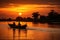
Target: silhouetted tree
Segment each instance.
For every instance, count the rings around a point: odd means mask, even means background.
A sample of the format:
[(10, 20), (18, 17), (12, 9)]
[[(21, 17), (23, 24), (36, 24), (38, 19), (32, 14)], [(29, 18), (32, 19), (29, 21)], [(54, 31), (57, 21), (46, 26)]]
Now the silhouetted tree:
[(26, 21), (28, 19), (24, 17), (23, 20), (24, 21)]
[(19, 16), (15, 19), (18, 21), (22, 21), (23, 18)]
[(28, 17), (27, 16), (27, 21), (32, 21), (32, 18)]
[(39, 12), (34, 12), (32, 15), (34, 22), (37, 22), (38, 20)]
[(48, 17), (48, 21), (53, 22), (59, 21), (58, 20), (58, 16), (59, 14), (53, 10), (52, 9), (50, 13), (49, 11)]
[(43, 23), (45, 23), (47, 19), (47, 17), (42, 15), (41, 14), (40, 19), (39, 21)]
[(11, 21), (13, 19), (9, 18), (8, 17), (7, 21)]

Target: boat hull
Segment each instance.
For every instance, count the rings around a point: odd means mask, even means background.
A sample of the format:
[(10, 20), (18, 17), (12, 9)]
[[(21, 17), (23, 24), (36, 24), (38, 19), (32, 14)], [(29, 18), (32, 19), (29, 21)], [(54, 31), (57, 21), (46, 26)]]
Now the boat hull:
[(11, 27), (9, 28), (18, 29), (26, 29), (27, 25), (19, 26), (11, 24), (7, 24)]

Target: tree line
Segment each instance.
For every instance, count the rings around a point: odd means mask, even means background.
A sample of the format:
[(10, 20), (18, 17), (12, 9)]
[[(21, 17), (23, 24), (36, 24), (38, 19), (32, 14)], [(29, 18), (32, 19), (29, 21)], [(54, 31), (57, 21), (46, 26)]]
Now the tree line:
[(12, 18), (4, 19), (0, 19), (0, 21), (25, 21), (38, 22), (44, 23), (49, 22), (47, 23), (52, 22), (60, 22), (60, 14), (57, 12), (53, 10), (51, 10), (48, 14), (48, 16), (40, 15), (39, 12), (33, 12), (32, 15), (32, 19), (31, 17), (23, 18), (20, 16), (16, 17), (16, 19), (10, 19)]

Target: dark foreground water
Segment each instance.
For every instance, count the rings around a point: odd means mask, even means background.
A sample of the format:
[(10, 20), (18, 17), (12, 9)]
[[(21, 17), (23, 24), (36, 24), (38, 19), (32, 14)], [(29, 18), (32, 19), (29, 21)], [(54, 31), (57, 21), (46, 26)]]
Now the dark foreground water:
[[(59, 29), (60, 25), (48, 25), (47, 23), (43, 24), (37, 23), (39, 24), (35, 24), (31, 22), (22, 22), (20, 23), (23, 25), (26, 23), (27, 23), (27, 30), (21, 30), (17, 29), (15, 30), (10, 28), (8, 24), (9, 23), (13, 23), (11, 22), (0, 22), (0, 40), (60, 40), (60, 27)], [(16, 22), (16, 26), (18, 23), (19, 22)], [(55, 27), (56, 27), (56, 28), (55, 29)]]

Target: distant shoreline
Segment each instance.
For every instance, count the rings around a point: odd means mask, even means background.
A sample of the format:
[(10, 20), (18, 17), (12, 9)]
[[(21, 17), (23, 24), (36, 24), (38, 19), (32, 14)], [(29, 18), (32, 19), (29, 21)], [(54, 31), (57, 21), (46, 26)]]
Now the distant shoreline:
[[(0, 21), (1, 22), (13, 22), (11, 21)], [(33, 22), (31, 21), (20, 21), (23, 22)], [(16, 22), (18, 22), (17, 20)]]

